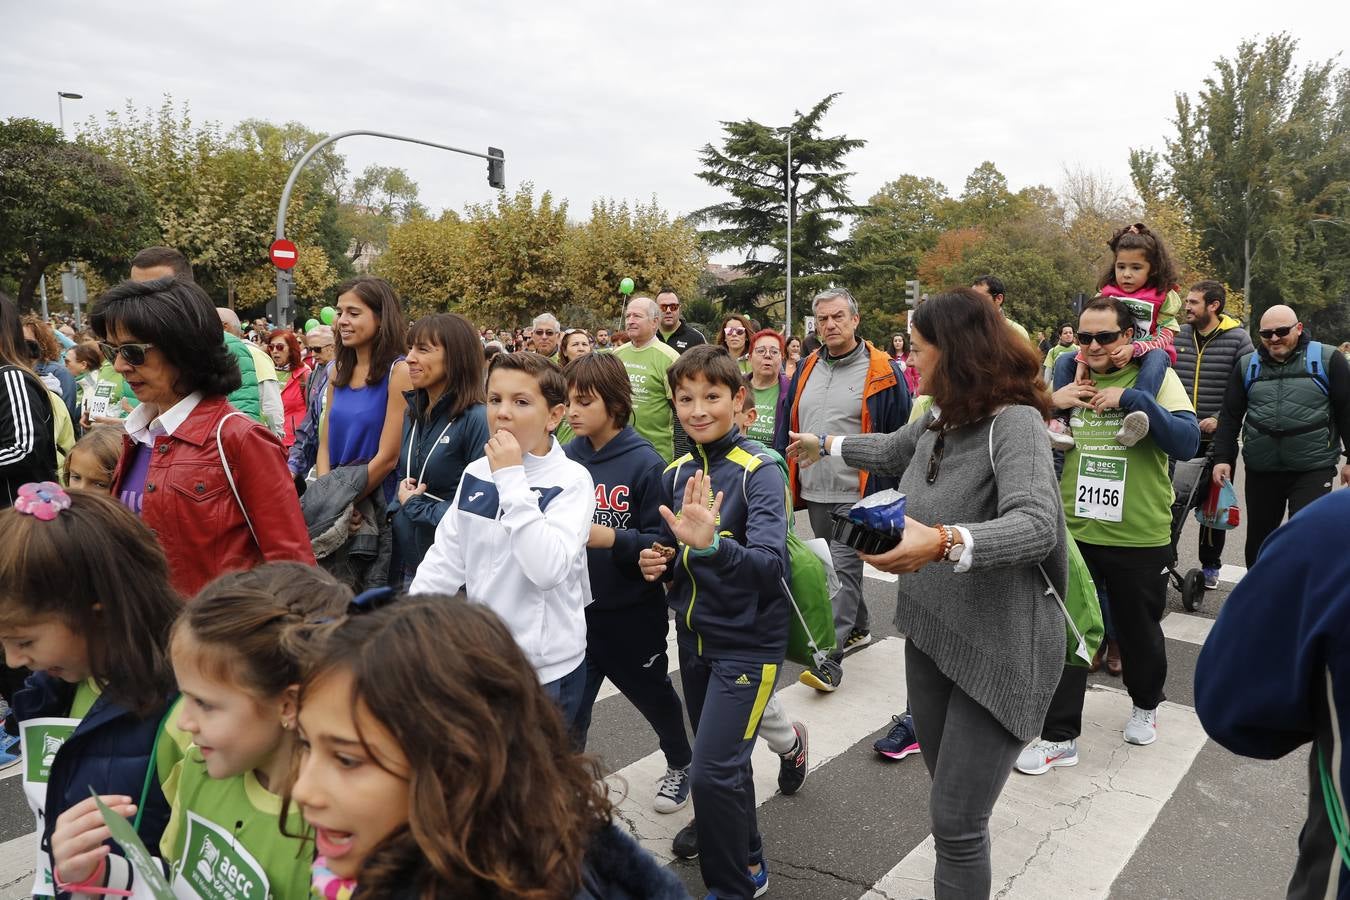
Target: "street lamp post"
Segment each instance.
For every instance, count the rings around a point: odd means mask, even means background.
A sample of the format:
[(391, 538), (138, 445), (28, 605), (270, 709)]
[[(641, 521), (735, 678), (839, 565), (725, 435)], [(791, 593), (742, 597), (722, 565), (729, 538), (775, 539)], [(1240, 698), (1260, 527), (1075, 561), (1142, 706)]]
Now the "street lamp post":
[(78, 100), (83, 99), (83, 95), (79, 93), (63, 91), (57, 91), (58, 99), (58, 110), (60, 126), (63, 140), (65, 136), (64, 122), (63, 103), (64, 99)]
[[(505, 188), (504, 155), (500, 149), (489, 147), (486, 154), (421, 139), (368, 130), (351, 130), (329, 136), (317, 142), (296, 162), (285, 184), (279, 203), (276, 220), (275, 235), (276, 240), (284, 239), (287, 207), (292, 191), (302, 169), (322, 148), (340, 139), (351, 136), (361, 135), (419, 144), (488, 160), (488, 179), (491, 186), (498, 189)], [(278, 268), (276, 276), (276, 298), (274, 302), (274, 320), (279, 326), (283, 324), (283, 316), (290, 308), (291, 271)]]
[(786, 131), (787, 143), (787, 164), (785, 172), (786, 226), (786, 304), (785, 314), (786, 318), (785, 333), (789, 338), (792, 333), (792, 232), (793, 219), (792, 196), (792, 126), (788, 126), (782, 130)]

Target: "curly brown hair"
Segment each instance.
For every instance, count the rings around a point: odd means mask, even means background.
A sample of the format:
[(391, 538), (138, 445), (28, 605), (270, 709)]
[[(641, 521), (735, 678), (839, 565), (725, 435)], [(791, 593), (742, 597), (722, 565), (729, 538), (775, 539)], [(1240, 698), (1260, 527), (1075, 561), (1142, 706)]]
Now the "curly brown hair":
[(352, 675), (351, 709), (364, 706), (407, 754), (410, 789), (408, 824), (394, 832), (368, 856), (357, 879), (364, 897), (402, 896), (413, 871), (417, 897), (508, 897), (523, 900), (561, 900), (574, 896), (580, 885), (585, 855), (595, 833), (612, 821), (612, 809), (597, 767), (585, 757), (564, 751), (570, 742), (558, 708), (540, 686), (535, 670), (496, 614), (459, 596), (406, 597), (380, 609), (346, 618), (324, 639), (302, 686), (301, 697), (324, 677), (343, 670)]
[(1006, 405), (1028, 405), (1048, 419), (1051, 400), (1041, 376), (1041, 359), (1028, 342), (1011, 330), (1000, 311), (982, 295), (970, 288), (960, 288), (931, 298), (916, 309), (911, 323), (922, 339), (940, 350), (939, 362), (923, 385), (941, 411), (940, 425), (947, 430), (980, 421)]
[(62, 356), (60, 345), (50, 324), (44, 321), (38, 315), (29, 313), (23, 316), (21, 320), (22, 327), (31, 328), (34, 335), (34, 339), (40, 348), (41, 358), (35, 362), (59, 361)]

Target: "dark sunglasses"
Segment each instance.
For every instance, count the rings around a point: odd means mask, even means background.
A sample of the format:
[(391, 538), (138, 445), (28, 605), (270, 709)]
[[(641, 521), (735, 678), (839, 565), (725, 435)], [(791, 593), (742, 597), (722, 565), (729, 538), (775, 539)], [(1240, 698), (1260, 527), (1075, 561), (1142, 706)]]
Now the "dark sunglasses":
[(118, 345), (100, 341), (99, 346), (107, 362), (115, 362), (116, 358), (120, 355), (123, 360), (133, 367), (143, 365), (146, 358), (146, 351), (155, 347), (153, 343), (125, 343)]
[(1286, 337), (1297, 325), (1283, 326), (1271, 329), (1262, 329), (1258, 331), (1259, 336), (1264, 340), (1272, 340)]
[(945, 447), (945, 430), (939, 430), (938, 434), (928, 466), (927, 475), (927, 483), (931, 485), (935, 482), (941, 463)]
[(1083, 347), (1087, 347), (1095, 340), (1100, 346), (1104, 346), (1117, 340), (1123, 332), (1122, 330), (1113, 330), (1115, 331), (1091, 332), (1076, 332), (1076, 336), (1078, 344)]

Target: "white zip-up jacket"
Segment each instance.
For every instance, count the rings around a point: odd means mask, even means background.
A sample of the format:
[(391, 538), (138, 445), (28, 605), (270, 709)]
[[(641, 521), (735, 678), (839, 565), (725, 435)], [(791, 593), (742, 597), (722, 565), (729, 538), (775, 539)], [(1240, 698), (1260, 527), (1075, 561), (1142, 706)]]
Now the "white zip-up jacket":
[(486, 456), (473, 461), (465, 470), (452, 506), (436, 528), (434, 542), (414, 576), (409, 592), (454, 594), (463, 587), (469, 600), (492, 608), (503, 620), (535, 668), (542, 685), (571, 673), (583, 661), (586, 647), (585, 605), (591, 600), (586, 548), (595, 505), (593, 481), (586, 468), (568, 459), (555, 439), (547, 455), (524, 454), (524, 464), (492, 471)]

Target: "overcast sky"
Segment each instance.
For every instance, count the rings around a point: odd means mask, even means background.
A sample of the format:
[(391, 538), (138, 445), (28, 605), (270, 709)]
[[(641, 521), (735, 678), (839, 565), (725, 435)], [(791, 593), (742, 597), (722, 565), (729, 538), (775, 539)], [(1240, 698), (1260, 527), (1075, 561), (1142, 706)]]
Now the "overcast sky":
[[(508, 183), (528, 180), (568, 200), (573, 218), (584, 218), (596, 198), (650, 199), (679, 214), (721, 199), (695, 176), (698, 148), (721, 139), (719, 121), (748, 118), (780, 124), (832, 91), (844, 92), (825, 122), (827, 131), (868, 140), (850, 159), (854, 199), (864, 200), (885, 181), (907, 172), (936, 177), (958, 194), (968, 172), (986, 158), (994, 161), (1015, 189), (1038, 182), (1058, 187), (1066, 165), (1101, 171), (1126, 184), (1128, 148), (1163, 144), (1177, 91), (1196, 92), (1219, 55), (1231, 55), (1243, 38), (1287, 30), (1300, 41), (1300, 61), (1321, 60), (1341, 52), (1350, 31), (1350, 6), (1330, 0), (1138, 3), (798, 2), (478, 2), (419, 0), (354, 3), (314, 0), (301, 4), (239, 0), (145, 0), (124, 4), (44, 0), (4, 3), (0, 73), (0, 115), (57, 119), (57, 90), (81, 92), (85, 99), (65, 102), (67, 126), (124, 106), (157, 107), (165, 93), (190, 104), (194, 118), (231, 125), (242, 119), (297, 120), (323, 133), (366, 127), (481, 150), (492, 144), (506, 150)], [(404, 167), (433, 211), (491, 199), (483, 161), (371, 138), (351, 138), (338, 145), (355, 173), (371, 162)]]

